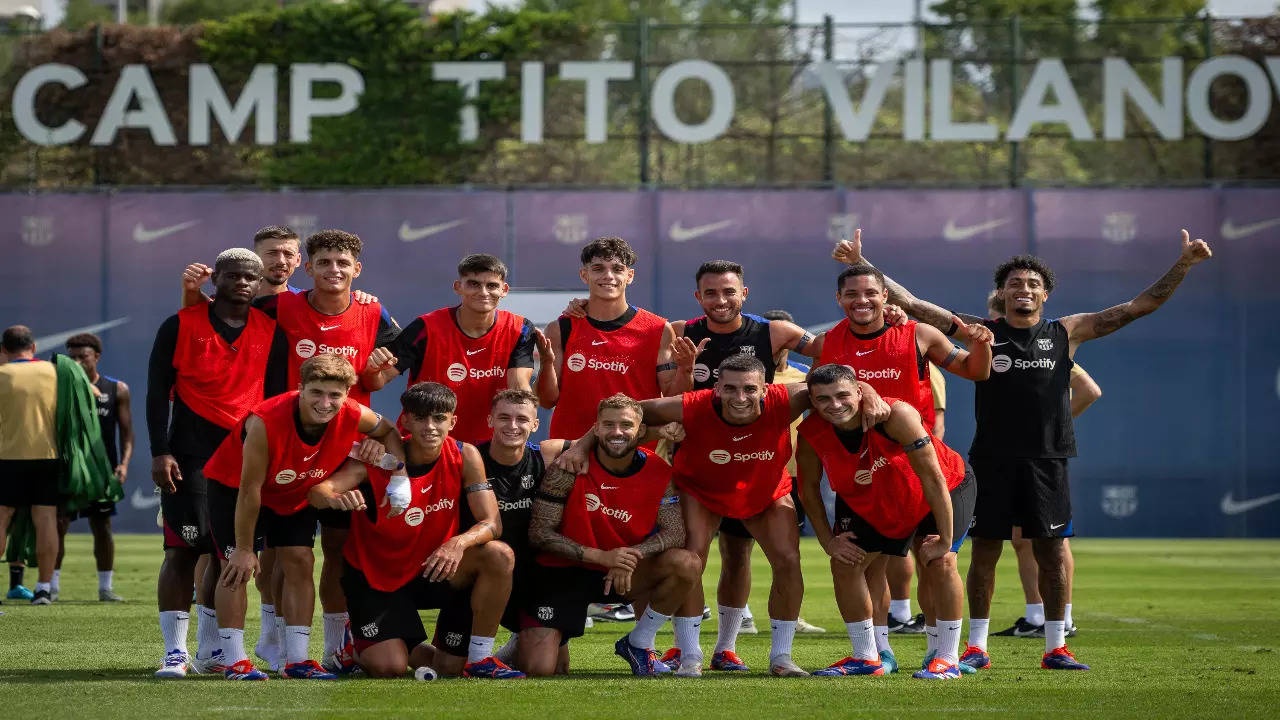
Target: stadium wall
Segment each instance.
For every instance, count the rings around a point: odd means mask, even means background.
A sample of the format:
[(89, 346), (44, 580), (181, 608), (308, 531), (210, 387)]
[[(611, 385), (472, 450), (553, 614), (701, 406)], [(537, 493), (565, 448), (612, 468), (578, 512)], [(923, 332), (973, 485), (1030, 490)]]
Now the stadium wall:
[[(117, 527), (125, 531), (156, 530), (144, 412), (147, 358), (157, 326), (177, 308), (180, 270), (190, 261), (210, 262), (221, 248), (247, 244), (256, 228), (284, 222), (304, 233), (330, 226), (357, 232), (367, 243), (358, 287), (378, 295), (402, 325), (428, 310), (453, 302), (454, 264), (466, 252), (488, 251), (503, 257), (512, 269), (509, 308), (544, 323), (563, 305), (564, 291), (581, 291), (576, 252), (591, 237), (614, 234), (628, 238), (640, 256), (632, 300), (672, 319), (701, 314), (692, 297), (694, 269), (705, 259), (728, 258), (746, 265), (750, 312), (785, 307), (805, 326), (819, 329), (842, 317), (834, 301), (836, 266), (828, 259), (832, 241), (855, 226), (864, 228), (864, 251), (872, 261), (917, 294), (957, 310), (981, 314), (994, 265), (1016, 253), (1036, 252), (1056, 270), (1059, 286), (1046, 305), (1050, 316), (1100, 309), (1130, 299), (1162, 274), (1176, 259), (1181, 226), (1212, 243), (1215, 258), (1195, 268), (1174, 297), (1156, 314), (1080, 350), (1077, 358), (1103, 387), (1104, 397), (1076, 424), (1081, 456), (1071, 464), (1077, 533), (1090, 536), (1280, 536), (1280, 461), (1270, 447), (1280, 435), (1280, 189), (1050, 190), (1049, 189), (932, 191), (589, 191), (405, 190), (298, 192), (125, 192), (97, 194), (0, 195), (0, 239), (8, 260), (0, 265), (0, 322), (31, 325), (45, 357), (73, 331), (98, 331), (106, 345), (100, 371), (130, 383), (138, 442)], [(972, 436), (973, 396), (966, 380), (949, 379), (947, 443), (964, 451)], [(377, 395), (375, 405), (385, 413), (394, 410), (401, 383)], [(310, 285), (301, 271), (292, 283)]]

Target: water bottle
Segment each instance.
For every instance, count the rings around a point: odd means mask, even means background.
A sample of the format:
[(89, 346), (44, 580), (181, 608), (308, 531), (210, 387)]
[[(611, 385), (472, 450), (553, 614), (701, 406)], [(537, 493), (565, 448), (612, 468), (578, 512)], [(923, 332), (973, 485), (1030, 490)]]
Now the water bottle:
[[(385, 452), (377, 464), (378, 467), (390, 471), (402, 468), (403, 464), (392, 454)], [(352, 446), (349, 457), (358, 459), (361, 442), (355, 441)]]
[(438, 675), (435, 670), (427, 666), (417, 667), (414, 674), (415, 679), (419, 681), (431, 681), (437, 679)]

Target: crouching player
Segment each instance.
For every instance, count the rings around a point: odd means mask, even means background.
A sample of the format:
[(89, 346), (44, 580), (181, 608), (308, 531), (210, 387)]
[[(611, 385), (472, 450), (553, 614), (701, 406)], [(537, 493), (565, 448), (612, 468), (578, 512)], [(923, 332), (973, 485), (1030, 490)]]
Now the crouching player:
[[(283, 592), (277, 603), (285, 619), (285, 664), (280, 674), (287, 678), (335, 679), (307, 656), (315, 601), (313, 545), (318, 515), (308, 504), (308, 491), (342, 465), (356, 441), (366, 436), (379, 440), (397, 459), (405, 456), (394, 427), (375, 412), (347, 397), (357, 375), (343, 356), (325, 353), (309, 358), (300, 368), (301, 390), (284, 393), (262, 402), (228, 435), (203, 469), (210, 482), (207, 503), (216, 555), (224, 565), (215, 594), (222, 657), (227, 679), (266, 680), (266, 674), (254, 668), (244, 650), (243, 631), (247, 604), (246, 585), (259, 571), (257, 552), (265, 546), (275, 549), (283, 575)], [(407, 505), (408, 480), (403, 469), (396, 470), (397, 496), (390, 505), (401, 510)]]
[(813, 674), (822, 676), (881, 675), (885, 672), (877, 653), (872, 624), (872, 602), (864, 573), (873, 562), (883, 562), (882, 555), (905, 556), (910, 547), (916, 557), (923, 609), (929, 624), (939, 628), (935, 647), (932, 636), (924, 666), (913, 677), (928, 679), (951, 679), (960, 677), (958, 650), (962, 620), (962, 585), (956, 567), (956, 554), (969, 528), (978, 489), (974, 476), (961, 456), (934, 438), (923, 427), (919, 413), (906, 402), (885, 397), (891, 408), (889, 418), (864, 432), (859, 409), (861, 393), (852, 370), (846, 365), (828, 364), (814, 369), (807, 378), (811, 402), (815, 410), (799, 427), (797, 458), (802, 500), (820, 508), (819, 480), (824, 469), (837, 496), (834, 531), (821, 512), (810, 517), (822, 547), (830, 555), (836, 598), (853, 646), (853, 655)]
[[(380, 466), (351, 461), (309, 493), (313, 506), (355, 511), (343, 554), (347, 564), (341, 583), (348, 602), (356, 662), (372, 677), (400, 677), (410, 668), (430, 667), (442, 674), (478, 678), (512, 679), (526, 677), (493, 657), (494, 636), (511, 590), (514, 557), (511, 548), (495, 539), (502, 533), (497, 500), (485, 476), (483, 460), (475, 448), (448, 436), (456, 423), (456, 394), (440, 383), (426, 382), (414, 384), (401, 397), (411, 500), (405, 513), (390, 517), (379, 510), (385, 503), (391, 473)], [(428, 644), (418, 609), (441, 609), (433, 644)], [(467, 531), (459, 533), (462, 501), (476, 521)]]
[(600, 401), (594, 431), (582, 439), (584, 448), (591, 448), (587, 472), (577, 475), (559, 466), (549, 467), (534, 501), (529, 538), (539, 552), (540, 571), (523, 616), (519, 644), (519, 666), (532, 676), (547, 676), (555, 673), (561, 640), (582, 636), (590, 602), (627, 602), (635, 598), (648, 598), (648, 607), (631, 632), (615, 642), (615, 653), (627, 661), (636, 676), (670, 672), (653, 651), (656, 632), (679, 606), (702, 569), (697, 555), (684, 549), (685, 533), (677, 494), (671, 480), (671, 466), (653, 453), (637, 447), (646, 433), (640, 403), (620, 393)]

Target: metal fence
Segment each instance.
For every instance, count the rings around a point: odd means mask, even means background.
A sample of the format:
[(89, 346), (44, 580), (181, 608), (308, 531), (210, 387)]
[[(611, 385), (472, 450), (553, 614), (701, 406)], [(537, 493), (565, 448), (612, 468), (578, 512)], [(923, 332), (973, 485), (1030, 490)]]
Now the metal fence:
[[(432, 175), (432, 182), (489, 186), (815, 187), (1089, 185), (1192, 185), (1265, 182), (1280, 179), (1280, 117), (1271, 117), (1249, 138), (1231, 142), (1213, 141), (1188, 121), (1182, 139), (1164, 140), (1143, 114), (1128, 106), (1124, 139), (1103, 140), (1103, 57), (1122, 57), (1160, 100), (1162, 58), (1182, 58), (1179, 94), (1196, 64), (1214, 56), (1237, 53), (1260, 63), (1265, 55), (1280, 55), (1280, 16), (1246, 21), (1205, 18), (1082, 22), (1027, 20), (1014, 16), (995, 24), (664, 25), (645, 22), (598, 27), (585, 47), (547, 48), (537, 57), (504, 57), (508, 79), (519, 79), (522, 61), (537, 60), (547, 64), (543, 142), (521, 143), (518, 124), (484, 130), (478, 142), (481, 155)], [(865, 140), (847, 140), (815, 68), (832, 62), (855, 107), (866, 97), (879, 63), (949, 59), (954, 121), (989, 121), (1004, 134), (1039, 60), (1061, 57), (1097, 140), (1076, 140), (1059, 124), (1037, 125), (1027, 139), (954, 142), (904, 138), (907, 93), (901, 66), (883, 88), (884, 102)], [(132, 153), (167, 159), (139, 172), (120, 148), (38, 147), (15, 135), (7, 101), (0, 110), (0, 186), (42, 188), (175, 184), (164, 169), (194, 162), (200, 154), (189, 148), (146, 147), (146, 135), (125, 135)], [(684, 59), (706, 59), (731, 78), (736, 108), (728, 130), (712, 141), (693, 144), (673, 142), (654, 126), (651, 103), (655, 81), (666, 67)], [(585, 142), (586, 100), (583, 82), (556, 79), (558, 64), (569, 60), (612, 60), (631, 64), (632, 78), (609, 83), (605, 142)], [(207, 152), (228, 154), (226, 165), (182, 184), (272, 185), (260, 170), (264, 158), (286, 158), (300, 148), (283, 145), (264, 148), (214, 146)], [(711, 104), (705, 87), (689, 81), (674, 92), (675, 114), (691, 124), (705, 118)], [(1244, 110), (1244, 84), (1231, 77), (1215, 83), (1208, 102), (1218, 116), (1234, 117)], [(89, 76), (108, 81), (120, 72), (98, 43), (88, 45), (80, 64)], [(9, 37), (3, 64), (22, 66), (24, 44)], [(10, 70), (0, 95), (9, 98), (16, 74)], [(943, 79), (930, 72), (923, 94)], [(367, 88), (396, 78), (366, 77)], [(417, 184), (425, 179), (399, 177), (393, 184)], [(180, 107), (186, 98), (164, 98), (166, 106)]]

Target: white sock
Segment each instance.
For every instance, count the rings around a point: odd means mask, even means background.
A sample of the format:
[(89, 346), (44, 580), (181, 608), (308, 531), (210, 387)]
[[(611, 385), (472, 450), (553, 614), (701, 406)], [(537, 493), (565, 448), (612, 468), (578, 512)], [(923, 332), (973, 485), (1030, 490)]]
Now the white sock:
[(1025, 606), (1025, 618), (1027, 623), (1034, 625), (1043, 625), (1045, 621), (1044, 603), (1027, 603)]
[(636, 648), (645, 649), (653, 649), (655, 644), (656, 632), (672, 617), (655, 612), (650, 606), (637, 621), (635, 626), (629, 635), (629, 643)]
[(906, 623), (912, 620), (911, 603), (910, 598), (899, 600), (891, 600), (889, 612), (891, 617), (901, 623)]
[(55, 569), (52, 574), (51, 583), (51, 591), (57, 591), (60, 587), (60, 569)]
[(958, 649), (962, 625), (962, 619), (946, 620), (938, 619), (936, 624), (937, 630), (937, 657), (941, 658), (951, 664), (957, 664), (959, 660)]
[(166, 652), (178, 651), (187, 654), (187, 638), (189, 623), (189, 613), (185, 611), (159, 611), (160, 624)]
[(847, 631), (852, 647), (852, 658), (867, 660), (878, 660), (873, 628), (871, 618), (863, 621), (858, 621), (845, 623)]
[(113, 580), (113, 573), (112, 569), (107, 571), (98, 571), (99, 589), (101, 591), (108, 591), (112, 590)]
[(981, 619), (977, 618), (969, 618), (969, 634), (967, 644), (985, 651), (987, 650), (987, 642), (990, 619), (986, 618)]
[(495, 653), (495, 656), (501, 659), (508, 658), (515, 658), (518, 650), (518, 645), (519, 633), (512, 632), (505, 644)]
[(888, 627), (887, 626), (874, 626), (874, 633), (877, 652), (886, 651), (892, 652), (888, 639)]
[(750, 619), (753, 619), (753, 615), (749, 606), (749, 604), (745, 604), (743, 608), (743, 617)]
[(197, 615), (197, 648), (196, 657), (202, 659), (210, 657), (216, 649), (220, 647), (221, 643), (217, 621), (216, 610), (202, 605), (196, 605)]
[(718, 653), (724, 650), (736, 651), (736, 639), (741, 627), (741, 622), (747, 608), (737, 608), (719, 605), (718, 612), (717, 642), (713, 654)]
[(337, 613), (323, 613), (322, 617), (324, 641), (324, 657), (328, 657), (331, 653), (342, 650), (346, 624), (349, 619), (348, 613), (344, 611)]
[(305, 661), (309, 659), (309, 646), (311, 626), (294, 626), (290, 625), (285, 628), (285, 656), (286, 665)]
[(939, 646), (939, 631), (936, 625), (925, 625), (925, 632), (927, 640), (926, 657), (931, 653), (937, 654)]
[(1073, 627), (1072, 616), (1072, 603), (1066, 603), (1064, 610), (1064, 619), (1065, 627), (1069, 630)]
[(263, 603), (260, 608), (260, 634), (258, 642), (258, 646), (263, 649), (269, 649), (278, 646), (276, 642), (275, 631), (275, 617), (276, 619), (275, 607), (273, 604)]
[(472, 635), (470, 641), (468, 648), (468, 663), (473, 663), (481, 661), (489, 657), (493, 654), (493, 646), (495, 642), (495, 637), (487, 637)]
[(244, 630), (240, 628), (218, 628), (220, 646), (223, 652), (223, 663), (229, 667), (239, 661), (248, 659), (244, 645)]
[(35, 592), (45, 591), (51, 593), (52, 591), (51, 583), (47, 583), (37, 582), (35, 586)]
[(675, 642), (675, 646), (680, 649), (682, 656), (682, 662), (690, 661), (694, 659), (699, 663), (703, 657), (703, 652), (699, 643), (700, 626), (702, 621), (701, 615), (686, 617), (675, 616), (672, 621)]
[(770, 662), (771, 666), (779, 658), (783, 656), (790, 656), (797, 623), (797, 620), (780, 620), (771, 618), (771, 639)]
[(1046, 653), (1054, 650), (1065, 645), (1065, 621), (1061, 620), (1046, 620), (1044, 628), (1045, 632), (1046, 648)]

